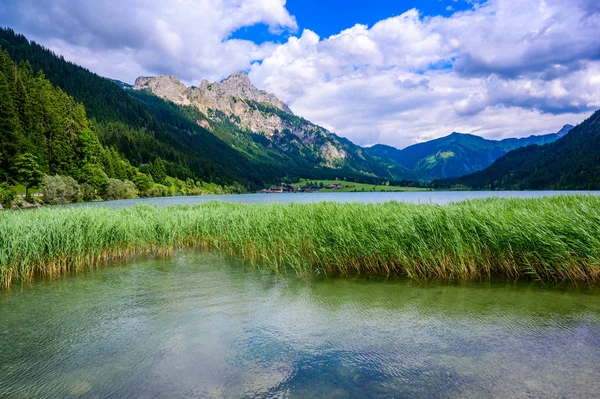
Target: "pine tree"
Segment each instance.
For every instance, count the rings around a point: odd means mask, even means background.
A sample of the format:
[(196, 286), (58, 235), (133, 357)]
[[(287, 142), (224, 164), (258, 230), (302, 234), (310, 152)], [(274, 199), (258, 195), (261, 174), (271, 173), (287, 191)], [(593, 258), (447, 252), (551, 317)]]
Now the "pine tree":
[(160, 158), (156, 158), (149, 166), (149, 171), (153, 178), (156, 183), (163, 184), (165, 183), (166, 175), (166, 170), (164, 161)]
[(35, 156), (30, 153), (25, 153), (15, 158), (14, 167), (17, 181), (25, 186), (26, 190), (26, 198), (29, 198), (29, 189), (41, 184), (44, 175), (39, 165)]
[(11, 87), (12, 86), (3, 72), (0, 72), (0, 170), (8, 171), (15, 156), (19, 153), (21, 138), (19, 122), (17, 114), (14, 105)]
[(137, 172), (129, 163), (124, 162), (116, 151), (112, 150), (107, 158), (107, 152), (102, 146), (94, 129), (88, 120), (84, 106), (58, 88), (54, 87), (46, 78), (43, 72), (33, 73), (31, 65), (27, 62), (23, 62), (17, 67), (5, 51), (0, 50), (0, 179), (6, 181), (20, 181), (28, 188), (34, 183), (28, 182), (40, 173), (56, 174), (75, 177), (80, 183), (89, 183), (101, 193), (106, 187), (108, 177), (104, 169), (110, 171), (111, 176), (124, 180), (130, 175), (134, 176)]

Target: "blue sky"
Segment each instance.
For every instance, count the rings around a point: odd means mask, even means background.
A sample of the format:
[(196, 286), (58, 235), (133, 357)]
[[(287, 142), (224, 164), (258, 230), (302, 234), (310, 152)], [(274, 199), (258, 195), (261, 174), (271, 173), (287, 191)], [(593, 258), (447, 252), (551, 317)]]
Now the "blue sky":
[(174, 74), (189, 86), (205, 79), (217, 81), (236, 71), (247, 71), (254, 85), (275, 94), (300, 115), (362, 145), (383, 143), (401, 147), (450, 134), (454, 131), (476, 134), (493, 139), (557, 132), (565, 123), (578, 124), (600, 106), (600, 1), (596, 0), (371, 0), (367, 2), (355, 0), (44, 0), (2, 0), (0, 26), (8, 26), (98, 74), (131, 83), (140, 75)]
[[(335, 34), (356, 24), (365, 24), (371, 26), (380, 20), (399, 15), (411, 9), (416, 8), (426, 16), (450, 15), (454, 12), (471, 8), (471, 4), (465, 1), (443, 0), (418, 1), (414, 0), (372, 0), (368, 2), (356, 0), (288, 0), (286, 6), (290, 13), (295, 16), (298, 26), (302, 29), (310, 29), (322, 37), (328, 37)], [(276, 33), (271, 33), (267, 25), (261, 23), (248, 27), (244, 27), (233, 33), (230, 37), (251, 40), (260, 44), (267, 41), (283, 42), (294, 33), (287, 31)]]

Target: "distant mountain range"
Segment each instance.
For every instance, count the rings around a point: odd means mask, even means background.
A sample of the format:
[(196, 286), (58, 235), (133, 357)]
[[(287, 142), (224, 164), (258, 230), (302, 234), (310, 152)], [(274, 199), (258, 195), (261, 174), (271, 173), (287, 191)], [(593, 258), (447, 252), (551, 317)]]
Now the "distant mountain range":
[(554, 142), (568, 133), (574, 126), (566, 124), (559, 132), (545, 135), (534, 135), (523, 138), (510, 138), (498, 141), (490, 140), (471, 134), (453, 133), (444, 137), (410, 146), (400, 150), (390, 146), (379, 144), (365, 149), (371, 154), (383, 158), (387, 158), (407, 168), (423, 179), (430, 180), (461, 176), (484, 169), (489, 166), (498, 158), (515, 149), (533, 144), (542, 145)]
[(556, 141), (547, 145), (523, 147), (510, 152), (498, 159), (489, 167), (484, 170), (458, 178), (437, 181), (433, 183), (435, 187), (446, 188), (466, 187), (475, 189), (492, 190), (538, 190), (553, 189), (600, 190), (600, 111), (597, 111), (589, 118), (580, 124), (563, 137)]

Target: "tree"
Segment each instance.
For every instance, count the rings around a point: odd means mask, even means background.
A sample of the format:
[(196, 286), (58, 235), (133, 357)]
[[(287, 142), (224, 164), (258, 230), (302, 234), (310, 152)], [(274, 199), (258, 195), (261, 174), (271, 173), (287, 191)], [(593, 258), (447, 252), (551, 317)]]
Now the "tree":
[[(20, 144), (22, 137), (20, 133), (20, 127), (18, 115), (15, 109), (12, 92), (12, 82), (0, 71), (0, 163), (0, 169), (8, 167), (13, 159), (18, 153)], [(4, 54), (1, 50), (0, 56)], [(3, 61), (1, 57), (0, 61)]]
[(91, 164), (86, 164), (79, 169), (74, 171), (73, 174), (78, 182), (82, 184), (86, 183), (92, 186), (97, 190), (100, 195), (104, 195), (106, 191), (108, 184), (108, 178), (106, 174), (102, 169), (101, 165)]
[(152, 175), (153, 179), (156, 183), (163, 184), (165, 183), (166, 176), (166, 169), (164, 161), (160, 158), (156, 158), (153, 162), (150, 163), (149, 168), (149, 173)]
[(143, 192), (148, 190), (152, 188), (154, 184), (154, 182), (152, 178), (152, 176), (143, 174), (142, 173), (138, 173), (137, 175), (133, 177), (133, 182), (139, 191)]
[(29, 188), (37, 186), (41, 184), (44, 175), (37, 161), (37, 157), (29, 153), (24, 153), (15, 159), (14, 167), (18, 182), (24, 185), (26, 189), (26, 193), (25, 197), (29, 199)]

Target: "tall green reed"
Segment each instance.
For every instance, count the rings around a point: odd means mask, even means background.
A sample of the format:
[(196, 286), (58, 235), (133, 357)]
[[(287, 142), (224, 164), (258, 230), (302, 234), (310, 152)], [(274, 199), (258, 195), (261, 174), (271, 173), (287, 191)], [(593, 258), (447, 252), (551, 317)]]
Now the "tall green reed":
[(390, 203), (378, 204), (351, 204), (329, 203), (280, 205), (274, 204), (249, 205), (214, 202), (192, 206), (163, 207), (139, 206), (117, 209), (99, 207), (49, 208), (20, 212), (0, 213), (0, 285), (7, 287), (13, 283), (29, 281), (36, 276), (51, 277), (102, 264), (110, 260), (153, 254), (167, 255), (177, 248), (198, 247), (215, 249), (231, 256), (237, 256), (254, 265), (279, 271), (292, 270), (303, 276), (322, 274), (333, 276), (389, 276), (406, 275), (412, 278), (477, 279), (499, 276), (514, 279), (522, 278), (595, 282), (600, 281), (600, 198), (591, 196), (566, 196), (535, 199), (500, 199), (474, 200), (448, 205)]

